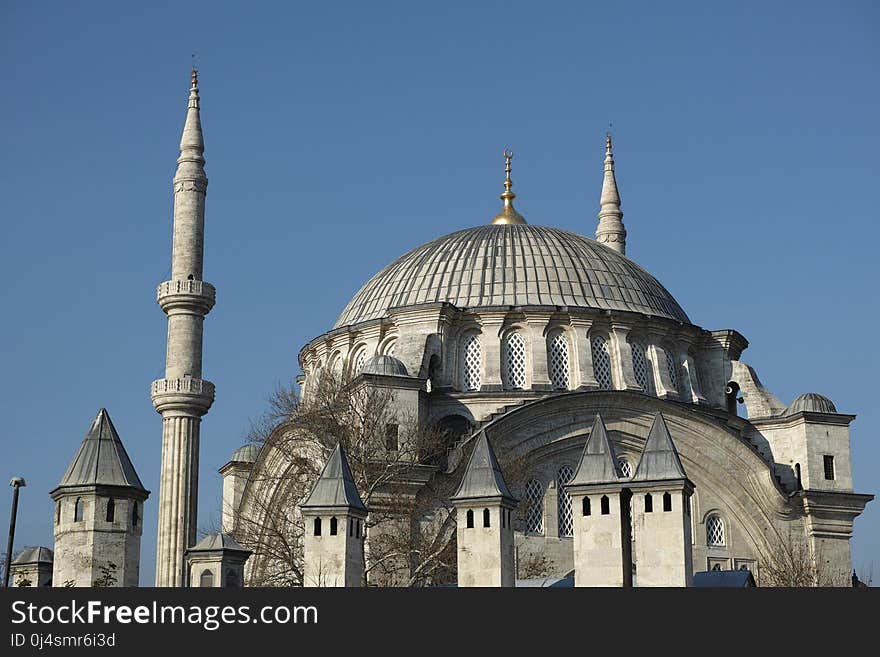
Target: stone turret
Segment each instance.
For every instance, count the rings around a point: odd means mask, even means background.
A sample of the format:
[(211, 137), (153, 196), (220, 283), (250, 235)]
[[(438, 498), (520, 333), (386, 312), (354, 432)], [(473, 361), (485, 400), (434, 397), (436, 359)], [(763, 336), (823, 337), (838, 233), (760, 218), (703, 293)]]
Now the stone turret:
[(53, 551), (46, 547), (39, 546), (25, 549), (13, 559), (10, 565), (10, 585), (16, 587), (52, 587), (53, 565)]
[(140, 542), (142, 532), (143, 504), (150, 493), (143, 487), (106, 409), (101, 409), (90, 427), (70, 465), (58, 485), (50, 494), (55, 503), (53, 585), (90, 587), (97, 581), (108, 586), (137, 586), (139, 579)]
[(565, 488), (572, 499), (575, 587), (620, 587), (632, 585), (631, 551), (628, 491), (624, 490), (617, 458), (601, 416), (597, 414), (576, 471)]
[(623, 213), (620, 208), (621, 202), (616, 182), (611, 137), (609, 133), (606, 137), (606, 149), (603, 184), (600, 199), (599, 223), (596, 232), (596, 241), (622, 254), (626, 254), (626, 230), (623, 223)]
[(511, 587), (515, 585), (515, 568), (512, 514), (517, 505), (517, 501), (508, 489), (489, 441), (483, 431), (477, 439), (458, 490), (451, 499), (456, 508), (457, 528), (457, 566), (459, 587)]
[(173, 181), (174, 208), (171, 279), (158, 286), (157, 300), (168, 319), (166, 366), (165, 378), (153, 382), (151, 393), (153, 405), (163, 418), (163, 432), (156, 570), (156, 586), (184, 586), (187, 580), (184, 551), (195, 543), (196, 530), (200, 427), (201, 417), (209, 410), (214, 398), (214, 384), (202, 378), (202, 342), (203, 320), (215, 303), (215, 288), (202, 280), (204, 247), (204, 217), (207, 180), (204, 169), (204, 145), (201, 127), (198, 76), (194, 69), (178, 162), (178, 168)]
[(637, 585), (641, 587), (683, 587), (692, 585), (693, 565), (690, 500), (694, 490), (694, 484), (688, 479), (662, 414), (657, 412), (635, 473), (629, 483), (632, 494), (633, 525), (636, 533), (635, 543), (637, 571)]
[(260, 452), (260, 446), (253, 443), (248, 443), (235, 451), (229, 461), (220, 468), (219, 472), (223, 478), (222, 513), (222, 532), (231, 534), (235, 529), (242, 496), (248, 479)]
[(189, 587), (244, 587), (244, 566), (252, 552), (239, 545), (231, 536), (221, 533), (215, 533), (207, 536), (194, 546), (188, 549), (185, 554), (190, 574)]
[(364, 551), (364, 527), (368, 511), (359, 494), (341, 444), (337, 444), (307, 499), (300, 506), (305, 525), (303, 550), (304, 554), (303, 587), (362, 587), (365, 572)]

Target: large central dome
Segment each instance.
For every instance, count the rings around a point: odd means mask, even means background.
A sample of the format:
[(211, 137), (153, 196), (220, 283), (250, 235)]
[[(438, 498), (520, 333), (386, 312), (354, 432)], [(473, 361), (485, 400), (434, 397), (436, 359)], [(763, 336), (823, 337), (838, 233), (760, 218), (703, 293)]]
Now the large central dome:
[(446, 302), (461, 308), (512, 306), (561, 306), (631, 311), (690, 323), (688, 317), (670, 293), (651, 275), (624, 256), (586, 237), (554, 228), (531, 225), (502, 225), (481, 226), (455, 232), (413, 249), (381, 270), (364, 285), (343, 310), (334, 328), (381, 318), (391, 309)]

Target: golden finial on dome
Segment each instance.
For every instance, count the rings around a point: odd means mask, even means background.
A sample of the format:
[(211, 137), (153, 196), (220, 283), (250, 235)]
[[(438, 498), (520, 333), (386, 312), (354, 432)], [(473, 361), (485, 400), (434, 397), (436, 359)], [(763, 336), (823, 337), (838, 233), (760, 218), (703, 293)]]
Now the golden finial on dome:
[(511, 190), (513, 184), (510, 176), (511, 172), (511, 161), (513, 157), (513, 152), (509, 149), (505, 149), (503, 153), (505, 160), (505, 178), (504, 185), (505, 191), (499, 196), (504, 204), (500, 213), (493, 218), (491, 224), (525, 224), (526, 220), (517, 212), (513, 206), (513, 200), (517, 197)]

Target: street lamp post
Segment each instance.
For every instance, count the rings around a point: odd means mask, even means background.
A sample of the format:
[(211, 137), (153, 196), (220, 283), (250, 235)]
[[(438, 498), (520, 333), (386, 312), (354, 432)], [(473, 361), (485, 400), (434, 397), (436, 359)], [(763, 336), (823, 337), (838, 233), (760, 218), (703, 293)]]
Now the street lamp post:
[(10, 481), (10, 486), (14, 488), (7, 549), (5, 562), (4, 583), (4, 587), (9, 587), (11, 560), (13, 546), (18, 502), (19, 488), (26, 486), (25, 480), (21, 477), (13, 477)]

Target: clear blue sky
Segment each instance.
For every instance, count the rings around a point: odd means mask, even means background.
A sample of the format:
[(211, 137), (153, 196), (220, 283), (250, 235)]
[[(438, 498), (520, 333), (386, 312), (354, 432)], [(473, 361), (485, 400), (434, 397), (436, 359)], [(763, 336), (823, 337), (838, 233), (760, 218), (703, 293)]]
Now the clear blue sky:
[[(221, 482), (216, 470), (240, 444), (249, 417), (258, 415), (276, 382), (288, 382), (298, 373), (297, 352), (307, 341), (329, 329), (348, 299), (371, 274), (405, 251), (442, 234), (487, 222), (499, 207), (505, 145), (513, 148), (517, 206), (530, 222), (594, 234), (606, 128), (611, 120), (630, 256), (663, 281), (696, 323), (708, 329), (736, 328), (752, 342), (743, 357), (786, 404), (803, 391), (830, 395), (840, 411), (859, 414), (851, 429), (855, 489), (876, 494), (880, 480), (880, 409), (878, 405), (878, 199), (880, 12), (875, 2), (513, 2), (235, 3), (4, 2), (0, 8), (0, 215), (3, 229), (0, 406), (0, 477), (25, 476), (16, 545), (52, 544), (52, 508), (49, 496), (99, 408), (107, 407), (151, 496), (147, 503), (140, 580), (153, 582), (161, 422), (150, 403), (148, 385), (164, 371), (166, 318), (155, 303), (155, 285), (169, 276), (173, 174), (186, 103), (191, 52), (199, 56), (208, 177), (205, 279), (217, 285), (218, 302), (205, 324), (205, 377), (217, 383), (216, 403), (203, 423), (199, 523), (218, 518)], [(880, 502), (874, 502), (857, 522), (852, 556), (858, 572), (880, 578)], [(7, 527), (9, 496), (1, 494), (0, 527)]]

